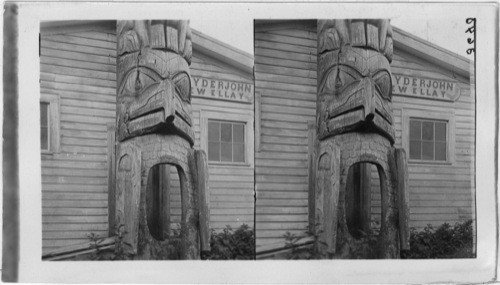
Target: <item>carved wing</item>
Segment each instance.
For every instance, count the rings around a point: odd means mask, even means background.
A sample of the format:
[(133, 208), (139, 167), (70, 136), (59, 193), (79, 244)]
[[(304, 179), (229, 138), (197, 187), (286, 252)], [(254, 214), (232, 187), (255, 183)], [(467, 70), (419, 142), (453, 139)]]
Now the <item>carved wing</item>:
[(122, 143), (118, 145), (117, 153), (116, 174), (116, 226), (127, 232), (124, 236), (124, 241), (132, 245), (132, 253), (137, 254), (138, 229), (139, 223), (139, 207), (141, 187), (141, 153), (139, 148), (131, 143)]
[(320, 150), (317, 163), (317, 174), (316, 181), (317, 184), (315, 196), (316, 201), (315, 202), (316, 222), (323, 231), (323, 233), (321, 233), (322, 239), (326, 244), (326, 251), (332, 254), (335, 253), (336, 247), (338, 216), (339, 186), (340, 188), (340, 148), (328, 141), (327, 144), (320, 146)]
[(410, 250), (409, 240), (410, 236), (409, 227), (409, 219), (410, 215), (409, 211), (410, 207), (409, 200), (409, 185), (407, 163), (405, 149), (399, 148), (395, 150), (395, 155), (397, 174), (397, 186), (398, 204), (399, 216), (400, 238), (401, 249), (406, 250)]
[(195, 188), (198, 193), (199, 225), (200, 223), (200, 245), (201, 251), (210, 251), (210, 227), (209, 223), (210, 213), (209, 200), (210, 202), (208, 179), (207, 157), (203, 150), (195, 150), (194, 154), (195, 158), (195, 172), (197, 177), (196, 182)]

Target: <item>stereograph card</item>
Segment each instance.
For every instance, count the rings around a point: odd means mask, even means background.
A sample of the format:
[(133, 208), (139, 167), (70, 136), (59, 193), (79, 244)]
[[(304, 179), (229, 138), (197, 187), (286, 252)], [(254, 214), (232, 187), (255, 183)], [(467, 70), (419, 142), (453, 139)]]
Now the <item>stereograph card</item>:
[[(4, 190), (3, 281), (66, 283), (453, 283), (493, 282), (497, 279), (498, 229), (496, 185), (498, 122), (498, 4), (486, 3), (363, 3), (305, 2), (163, 3), (8, 2), (4, 19), (4, 75), (4, 130)], [(18, 175), (5, 175), (10, 163), (18, 166)]]

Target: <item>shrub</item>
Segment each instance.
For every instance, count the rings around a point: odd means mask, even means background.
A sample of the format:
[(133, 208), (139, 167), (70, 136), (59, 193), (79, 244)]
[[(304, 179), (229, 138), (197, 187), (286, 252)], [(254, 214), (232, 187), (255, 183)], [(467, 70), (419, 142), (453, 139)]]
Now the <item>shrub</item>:
[(97, 235), (93, 233), (87, 234), (90, 241), (90, 249), (95, 249), (95, 251), (88, 257), (92, 260), (128, 260), (133, 258), (133, 255), (129, 251), (132, 247), (130, 244), (124, 241), (124, 237), (128, 232), (125, 230), (124, 225), (120, 225), (115, 231), (115, 235), (114, 237), (115, 241), (113, 249), (102, 249), (101, 243), (105, 240), (105, 238), (101, 238)]
[(431, 225), (427, 225), (422, 231), (418, 231), (414, 228), (411, 229), (410, 234), (410, 250), (402, 252), (401, 257), (405, 259), (447, 258), (471, 258), (475, 257), (473, 251), (473, 242), (472, 219), (463, 223), (456, 223), (453, 227), (446, 223), (435, 229)]
[(177, 228), (171, 229), (171, 233), (167, 240), (163, 242), (161, 250), (161, 254), (160, 254), (163, 260), (180, 260), (181, 258), (181, 233), (180, 226), (175, 227)]
[(297, 259), (304, 259), (308, 260), (313, 259), (321, 259), (321, 255), (319, 251), (319, 246), (320, 242), (319, 237), (323, 231), (320, 229), (320, 225), (316, 223), (315, 228), (311, 230), (306, 226), (306, 230), (303, 235), (299, 236), (286, 232), (283, 236), (285, 239), (285, 248), (291, 249), (287, 256), (288, 259), (296, 260)]
[[(456, 223), (453, 227), (446, 223), (440, 226), (436, 229), (429, 225), (419, 232), (412, 228), (410, 234), (410, 250), (401, 252), (401, 257), (405, 259), (453, 258), (471, 258), (475, 257), (473, 253), (473, 243), (472, 220), (461, 223)], [(290, 248), (287, 259), (317, 259), (322, 258), (319, 248), (320, 243), (319, 236), (321, 232), (316, 224), (314, 231), (305, 230), (304, 234), (299, 236), (288, 232), (283, 236), (285, 239), (285, 248)], [(366, 259), (377, 258), (377, 247), (379, 231), (378, 227), (372, 227), (371, 231), (367, 233), (361, 233), (361, 236), (351, 244), (350, 257), (354, 259), (361, 258)], [(330, 258), (339, 258), (334, 254), (322, 253)]]
[(210, 244), (211, 248), (210, 252), (204, 254), (203, 259), (214, 260), (249, 260), (255, 258), (255, 239), (253, 230), (248, 225), (244, 224), (234, 231), (228, 224), (224, 230), (218, 233), (212, 229), (211, 233)]
[(374, 259), (378, 258), (379, 244), (380, 226), (380, 221), (376, 220), (372, 220), (370, 223), (370, 227), (367, 232), (360, 230), (359, 231), (358, 237), (352, 240), (352, 242), (349, 254), (351, 259)]
[[(320, 259), (325, 258), (334, 259), (341, 258), (340, 253), (324, 252), (320, 252), (320, 245), (325, 245), (327, 244), (319, 239), (322, 232), (318, 223), (311, 232), (307, 226), (307, 229), (302, 236), (298, 236), (287, 231), (283, 236), (285, 239), (285, 248), (291, 249), (287, 256), (288, 259)], [(377, 257), (377, 248), (378, 236), (380, 228), (373, 224), (371, 230), (367, 232), (360, 231), (358, 239), (353, 239), (349, 253), (349, 258), (354, 259), (372, 259)]]
[[(95, 251), (88, 255), (79, 257), (79, 259), (88, 260), (86, 259), (95, 260), (133, 260), (136, 256), (135, 254), (131, 253), (132, 245), (126, 242), (125, 241), (125, 237), (128, 233), (125, 229), (124, 225), (120, 225), (115, 231), (114, 240), (114, 248), (104, 248), (102, 242), (107, 238), (102, 238), (94, 233), (87, 234), (87, 236), (90, 241), (90, 249), (94, 249)], [(173, 229), (170, 237), (161, 244), (158, 250), (158, 256), (160, 260), (171, 260), (180, 259), (180, 230)]]
[[(211, 251), (202, 253), (202, 259), (221, 260), (242, 260), (255, 258), (255, 242), (253, 230), (248, 225), (244, 224), (234, 231), (229, 225), (222, 232), (216, 233), (212, 228), (210, 240)], [(127, 233), (124, 229), (123, 224), (115, 232), (115, 244), (114, 249), (103, 249), (101, 244), (104, 239), (93, 233), (87, 234), (90, 241), (90, 248), (95, 250), (92, 254), (80, 257), (81, 259), (100, 260), (124, 260), (133, 259), (134, 255), (129, 253), (131, 245), (124, 241), (124, 237)], [(173, 228), (171, 234), (168, 239), (161, 243), (161, 247), (158, 255), (161, 260), (177, 260), (181, 259), (180, 253), (181, 243), (181, 235), (180, 230)]]

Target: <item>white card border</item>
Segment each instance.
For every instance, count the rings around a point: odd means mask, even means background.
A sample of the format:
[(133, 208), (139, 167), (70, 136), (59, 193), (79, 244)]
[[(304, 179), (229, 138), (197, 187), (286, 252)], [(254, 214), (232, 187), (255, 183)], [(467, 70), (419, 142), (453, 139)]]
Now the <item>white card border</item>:
[[(497, 73), (498, 56), (495, 52), (495, 45), (498, 41), (496, 10), (494, 4), (398, 3), (220, 3), (80, 3), (19, 3), (19, 146), (20, 216), (21, 225), (19, 282), (104, 283), (317, 283), (416, 283), (487, 282), (496, 277), (497, 252), (497, 222), (495, 186), (496, 155), (495, 151), (496, 91)], [(39, 136), (36, 120), (39, 116), (38, 101), (40, 92), (39, 82), (38, 34), (40, 21), (51, 20), (131, 19), (164, 18), (186, 19), (207, 13), (211, 14), (215, 21), (226, 13), (240, 14), (242, 23), (253, 25), (253, 19), (267, 19), (362, 18), (388, 18), (407, 15), (415, 16), (442, 8), (447, 13), (467, 14), (478, 19), (476, 28), (478, 44), (476, 70), (477, 102), (476, 179), (478, 240), (477, 259), (457, 260), (385, 260), (367, 261), (345, 260), (321, 261), (264, 261), (228, 262), (220, 261), (108, 262), (41, 262), (41, 180)], [(466, 38), (465, 32), (461, 37)]]

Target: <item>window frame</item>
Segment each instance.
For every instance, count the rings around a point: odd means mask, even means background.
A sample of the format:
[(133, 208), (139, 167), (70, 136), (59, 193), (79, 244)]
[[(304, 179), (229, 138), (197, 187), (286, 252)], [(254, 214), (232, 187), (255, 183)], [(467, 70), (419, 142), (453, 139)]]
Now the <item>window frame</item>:
[[(406, 152), (407, 160), (411, 164), (450, 165), (455, 162), (455, 119), (454, 110), (447, 109), (442, 111), (414, 110), (403, 109), (402, 144)], [(446, 122), (446, 160), (435, 160), (413, 159), (410, 158), (410, 119), (422, 120), (421, 121)]]
[[(48, 118), (48, 149), (41, 149), (41, 144), (40, 147), (41, 154), (50, 155), (59, 152), (60, 144), (60, 121), (59, 116), (60, 104), (60, 100), (58, 95), (48, 94), (41, 94), (39, 102), (48, 104), (47, 112)], [(41, 124), (38, 130), (41, 131)]]
[[(218, 123), (219, 127), (219, 139), (218, 141), (220, 150), (219, 155), (219, 161), (209, 160), (209, 148), (207, 148), (207, 161), (210, 162), (220, 163), (243, 164), (247, 164), (246, 152), (244, 148), (243, 152), (243, 161), (234, 161), (234, 145), (239, 142), (234, 142), (234, 126), (239, 125), (243, 126), (243, 146), (246, 147), (246, 132), (245, 134), (246, 126), (246, 122), (234, 121), (222, 120), (209, 118), (207, 123), (213, 122)], [(221, 144), (222, 144), (221, 131), (221, 124), (231, 124), (231, 152), (232, 161), (222, 161)], [(207, 133), (208, 134), (209, 130), (208, 128)], [(208, 135), (207, 139), (208, 141)], [(210, 141), (207, 142), (210, 143)]]
[[(224, 166), (229, 166), (254, 167), (254, 132), (253, 117), (250, 112), (246, 113), (245, 112), (239, 113), (214, 111), (201, 109), (200, 112), (200, 148), (204, 150), (207, 155), (207, 161), (209, 165)], [(208, 120), (215, 121), (233, 123), (240, 123), (244, 125), (244, 146), (245, 144), (244, 156), (245, 162), (213, 161), (208, 161)]]
[[(42, 101), (40, 101), (40, 114), (41, 112), (41, 107), (42, 105), (46, 105), (47, 107), (46, 113), (47, 121), (47, 126), (46, 124), (47, 132), (47, 148), (42, 148), (42, 142), (39, 143), (41, 143), (41, 147), (40, 148), (42, 153), (45, 152), (50, 152), (51, 148), (52, 141), (50, 135), (51, 137), (51, 133), (52, 133), (50, 129), (51, 124), (50, 107), (50, 103)], [(42, 126), (40, 121), (40, 133), (42, 133)]]
[[(410, 129), (409, 147), (411, 148), (412, 141), (416, 141), (420, 142), (420, 157), (424, 157), (424, 147), (423, 142), (432, 143), (433, 151), (433, 159), (425, 159), (421, 158), (419, 159), (415, 158), (411, 158), (410, 151), (408, 155), (411, 160), (427, 161), (444, 162), (448, 161), (448, 148), (449, 144), (448, 131), (448, 121), (432, 119), (416, 117), (410, 117), (410, 127), (412, 122), (418, 122), (420, 127), (420, 136), (419, 140), (411, 140), (411, 126)], [(433, 136), (432, 140), (427, 140), (423, 138), (424, 127), (423, 124), (425, 123), (431, 123), (433, 127), (432, 128)], [(436, 159), (436, 143), (445, 143), (445, 159)], [(436, 124), (445, 124), (445, 140), (437, 140), (436, 135)]]

